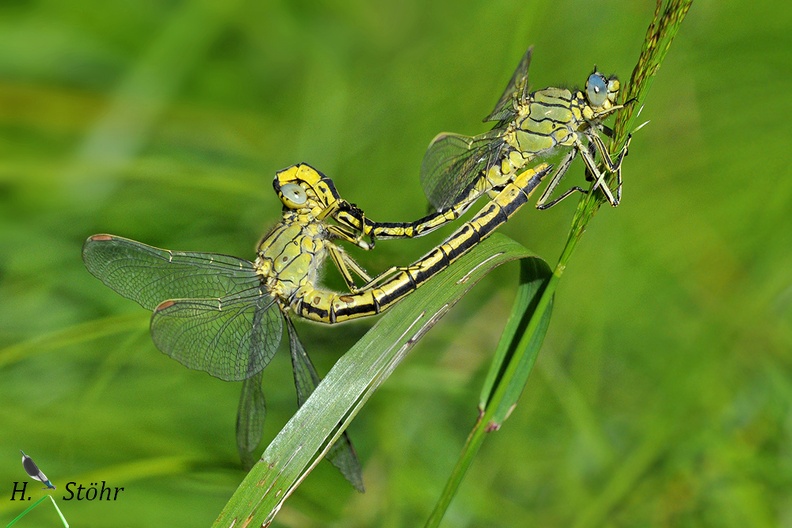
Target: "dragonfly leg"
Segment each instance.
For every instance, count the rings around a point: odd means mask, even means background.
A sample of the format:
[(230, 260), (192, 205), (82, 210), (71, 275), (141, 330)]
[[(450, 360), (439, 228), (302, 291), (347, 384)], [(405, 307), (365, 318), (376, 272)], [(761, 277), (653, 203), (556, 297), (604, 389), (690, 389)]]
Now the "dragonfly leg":
[[(371, 227), (373, 222), (366, 217), (364, 212), (357, 206), (348, 202), (344, 201), (333, 214), (332, 218), (340, 225), (330, 227), (332, 231), (337, 234), (339, 238), (352, 243), (365, 250), (373, 249), (375, 245), (375, 238)], [(365, 243), (362, 239), (367, 235), (370, 241)]]
[[(375, 244), (375, 240), (373, 235), (367, 227), (371, 222), (367, 220), (364, 211), (354, 204), (349, 203), (345, 200), (339, 200), (336, 205), (332, 213), (332, 218), (339, 224), (328, 227), (336, 236), (365, 250), (370, 250), (374, 248)], [(367, 242), (362, 239), (368, 235), (369, 241)]]
[(363, 232), (346, 226), (347, 225), (327, 225), (328, 231), (330, 231), (334, 237), (350, 243), (364, 250), (371, 250), (374, 246), (374, 241), (368, 242), (362, 239), (365, 235)]
[(400, 272), (409, 270), (413, 267), (410, 266), (394, 266), (382, 272), (378, 275), (370, 280), (364, 285), (359, 290), (367, 290), (377, 286), (383, 283), (388, 279)]
[[(370, 276), (360, 265), (339, 246), (332, 244), (327, 244), (328, 251), (332, 259), (349, 289), (352, 293), (356, 293), (365, 288), (373, 280)], [(353, 272), (367, 283), (367, 284), (360, 288), (355, 283)]]
[(607, 109), (594, 114), (593, 119), (597, 121), (600, 121), (605, 119), (612, 114), (619, 110), (623, 109), (626, 105), (630, 104), (635, 100), (630, 100), (620, 105), (614, 105)]
[(575, 150), (571, 150), (564, 158), (559, 165), (550, 181), (536, 204), (536, 208), (540, 210), (545, 210), (550, 208), (557, 204), (570, 195), (575, 192), (580, 192), (587, 195), (588, 190), (575, 186), (567, 190), (558, 197), (548, 202), (547, 201), (554, 191), (569, 168), (576, 154)]
[[(594, 177), (595, 181), (592, 189), (600, 188), (608, 201), (614, 207), (619, 204), (619, 200), (613, 196), (613, 193), (604, 181), (607, 174), (617, 172), (619, 167), (616, 167), (608, 154), (603, 142), (598, 136), (592, 134), (588, 137), (594, 143), (596, 151), (600, 153), (606, 168), (605, 172), (601, 172), (598, 168), (594, 155), (578, 140), (575, 147), (578, 151), (583, 159), (588, 172)], [(617, 195), (620, 195), (620, 191)]]
[[(600, 185), (608, 198), (611, 205), (615, 206), (619, 204), (621, 200), (622, 190), (622, 182), (621, 167), (624, 158), (627, 154), (632, 135), (629, 135), (625, 144), (614, 161), (610, 156), (604, 143), (600, 137), (595, 134), (588, 135), (590, 142), (596, 152), (599, 153), (608, 173), (615, 173), (617, 180), (617, 190), (615, 199), (609, 194), (604, 183), (605, 174), (600, 174), (594, 188)], [(584, 157), (587, 162), (588, 167), (590, 159), (593, 166), (593, 153), (588, 158)]]
[(369, 243), (362, 239), (368, 234), (365, 230), (366, 221), (364, 212), (357, 206), (342, 199), (337, 199), (332, 205), (327, 207), (321, 214), (317, 215), (317, 220), (323, 220), (328, 217), (333, 218), (340, 225), (332, 225), (326, 224), (328, 229), (335, 237), (353, 244), (365, 250), (373, 249), (374, 245), (374, 241), (371, 236)]
[(624, 158), (627, 154), (629, 145), (632, 139), (632, 134), (628, 135), (627, 140), (624, 146), (618, 154), (615, 161), (611, 158), (603, 141), (597, 134), (591, 134), (587, 135), (590, 141), (594, 146), (597, 153), (599, 153), (603, 161), (607, 167), (608, 172), (614, 173), (620, 170)]

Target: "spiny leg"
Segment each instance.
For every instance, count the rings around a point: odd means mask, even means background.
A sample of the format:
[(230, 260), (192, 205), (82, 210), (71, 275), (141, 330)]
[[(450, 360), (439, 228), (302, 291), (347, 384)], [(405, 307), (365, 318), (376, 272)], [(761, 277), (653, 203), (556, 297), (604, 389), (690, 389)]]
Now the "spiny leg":
[(415, 266), (392, 266), (379, 274), (375, 277), (370, 279), (367, 283), (360, 287), (358, 291), (364, 291), (375, 287), (382, 284), (395, 275), (401, 272), (405, 272), (415, 268)]
[(334, 237), (353, 244), (358, 247), (367, 251), (373, 249), (375, 241), (367, 242), (363, 240), (365, 233), (352, 227), (350, 227), (345, 223), (342, 225), (327, 225), (327, 229), (331, 232)]
[[(597, 179), (593, 188), (601, 187), (612, 206), (617, 206), (621, 201), (622, 184), (621, 167), (624, 158), (627, 154), (632, 135), (629, 135), (624, 146), (618, 154), (615, 161), (611, 158), (603, 141), (597, 134), (587, 134), (587, 136), (602, 160), (606, 167), (606, 173), (601, 173), (596, 169), (596, 165), (593, 154), (589, 152), (584, 153), (583, 156), (585, 162), (592, 175), (596, 175)], [(607, 173), (615, 173), (617, 178), (617, 191), (615, 200), (604, 180)]]
[[(332, 259), (349, 289), (352, 293), (356, 293), (368, 286), (372, 279), (362, 267), (340, 247), (334, 244), (328, 244), (327, 249)], [(353, 273), (368, 283), (360, 288), (355, 284)]]
[(536, 208), (540, 210), (545, 210), (557, 204), (570, 195), (575, 192), (580, 192), (586, 195), (589, 191), (581, 187), (575, 186), (566, 190), (562, 195), (547, 203), (547, 201), (554, 191), (569, 168), (577, 153), (573, 150), (563, 158), (550, 181), (536, 204)]
[(327, 225), (328, 230), (336, 237), (341, 239), (365, 250), (371, 250), (374, 246), (374, 241), (372, 237), (369, 243), (362, 239), (367, 235), (364, 229), (366, 222), (365, 214), (359, 207), (344, 200), (340, 199), (327, 208), (317, 217), (320, 221), (329, 216), (341, 225)]
[[(580, 154), (586, 166), (587, 172), (593, 176), (595, 180), (592, 189), (600, 188), (609, 203), (613, 206), (617, 206), (619, 202), (613, 195), (610, 189), (604, 181), (607, 173), (611, 173), (614, 171), (610, 169), (613, 163), (608, 156), (608, 160), (602, 159), (606, 166), (606, 171), (602, 173), (599, 169), (594, 155), (578, 140), (576, 143), (576, 148)], [(595, 135), (591, 135), (590, 139), (594, 140), (596, 146), (596, 140), (602, 141)], [(595, 145), (595, 150), (599, 150)]]

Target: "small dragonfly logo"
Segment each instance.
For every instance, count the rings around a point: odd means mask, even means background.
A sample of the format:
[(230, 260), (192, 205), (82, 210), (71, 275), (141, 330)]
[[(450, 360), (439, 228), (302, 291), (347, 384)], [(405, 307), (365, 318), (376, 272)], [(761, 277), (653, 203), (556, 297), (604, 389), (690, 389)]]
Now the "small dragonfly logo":
[[(20, 450), (22, 457), (22, 464), (25, 471), (32, 479), (39, 481), (45, 484), (45, 489), (56, 489), (56, 487), (39, 468), (35, 462), (30, 457)], [(7, 524), (5, 528), (10, 528), (31, 511), (45, 500), (49, 499), (59, 516), (64, 528), (69, 528), (69, 524), (51, 494), (47, 493), (40, 498)], [(29, 501), (32, 497), (26, 497), (26, 489), (28, 482), (14, 482), (14, 486), (11, 497), (12, 501), (17, 500), (17, 494), (20, 501)]]
[(56, 487), (37, 466), (33, 459), (20, 450), (22, 454), (22, 466), (30, 477), (43, 483), (46, 485), (46, 489), (56, 489)]

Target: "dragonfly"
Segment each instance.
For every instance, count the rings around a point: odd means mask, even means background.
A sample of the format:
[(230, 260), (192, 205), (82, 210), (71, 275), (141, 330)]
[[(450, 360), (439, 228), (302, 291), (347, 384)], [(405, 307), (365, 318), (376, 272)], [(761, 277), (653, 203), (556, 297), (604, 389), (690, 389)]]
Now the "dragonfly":
[(22, 457), (22, 461), (23, 467), (28, 475), (32, 478), (45, 484), (45, 489), (56, 489), (56, 487), (38, 467), (31, 457), (30, 457), (20, 450)]
[[(341, 204), (332, 181), (321, 176), (308, 180), (300, 176), (308, 166), (294, 166), (279, 172), (273, 183), (283, 206), (282, 220), (260, 240), (255, 262), (223, 254), (176, 251), (161, 249), (116, 235), (100, 234), (91, 236), (84, 243), (82, 254), (87, 270), (116, 292), (152, 311), (150, 330), (153, 341), (160, 350), (189, 368), (201, 370), (225, 381), (243, 381), (237, 420), (237, 445), (244, 463), (250, 465), (250, 454), (260, 441), (266, 408), (261, 382), (263, 369), (268, 365), (279, 345), (285, 324), (287, 331), (299, 407), (310, 395), (321, 380), (298, 336), (289, 314), (289, 302), (309, 285), (317, 284), (320, 267), (328, 254), (337, 263), (345, 280), (354, 287), (350, 269), (372, 280), (334, 241), (341, 238), (365, 249), (371, 248), (359, 234), (324, 220)], [(348, 439), (345, 435), (327, 456), (357, 488), (363, 490), (359, 464)], [(355, 211), (354, 205), (343, 202), (345, 210)], [(308, 176), (319, 175), (312, 168)]]
[[(614, 160), (610, 155), (599, 133), (612, 134), (611, 130), (603, 125), (602, 121), (625, 106), (617, 103), (620, 87), (617, 76), (606, 77), (596, 69), (588, 76), (584, 91), (550, 87), (529, 93), (528, 71), (532, 55), (532, 48), (528, 48), (494, 109), (483, 121), (497, 123), (490, 131), (476, 136), (442, 133), (432, 140), (422, 161), (421, 182), (426, 196), (441, 217), (436, 216), (405, 224), (371, 226), (366, 229), (381, 238), (408, 237), (417, 236), (437, 227), (438, 223), (456, 218), (481, 196), (496, 194), (526, 166), (549, 157), (564, 149), (569, 149), (560, 162), (536, 206), (539, 210), (549, 208), (575, 192), (590, 192), (578, 186), (571, 187), (554, 199), (550, 198), (574, 159), (578, 156), (582, 158), (589, 176), (595, 181), (593, 189), (601, 189), (610, 204), (616, 207), (620, 202), (622, 185), (621, 166), (628, 149), (630, 138)], [(615, 195), (604, 181), (607, 174), (616, 174), (617, 189)], [(599, 171), (596, 159), (598, 153), (606, 171)]]

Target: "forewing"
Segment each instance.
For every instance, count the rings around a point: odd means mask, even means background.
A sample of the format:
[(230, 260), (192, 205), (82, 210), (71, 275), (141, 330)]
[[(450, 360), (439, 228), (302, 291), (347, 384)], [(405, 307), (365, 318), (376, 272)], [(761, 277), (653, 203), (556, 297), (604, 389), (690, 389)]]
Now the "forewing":
[(497, 158), (502, 142), (499, 129), (474, 137), (450, 133), (441, 133), (430, 144), (422, 162), (420, 179), (425, 194), (435, 210), (441, 210), (455, 204), (473, 181)]
[(262, 370), (270, 361), (277, 349), (282, 330), (280, 309), (273, 298), (259, 287), (248, 291), (218, 299), (179, 299), (165, 301), (155, 308), (151, 321), (151, 335), (156, 346), (163, 352), (189, 368), (205, 371), (211, 375), (227, 381), (237, 381), (249, 378)]
[(493, 111), (484, 119), (485, 122), (492, 121), (504, 121), (511, 120), (515, 115), (515, 104), (524, 101), (528, 94), (529, 86), (528, 71), (531, 60), (533, 47), (529, 47), (519, 64)]
[(157, 248), (126, 238), (103, 234), (90, 236), (83, 245), (83, 260), (88, 270), (106, 285), (121, 295), (137, 302), (151, 311), (161, 302), (168, 299), (195, 298), (221, 298), (256, 286), (261, 282), (250, 261), (230, 256), (218, 254), (170, 251)]

